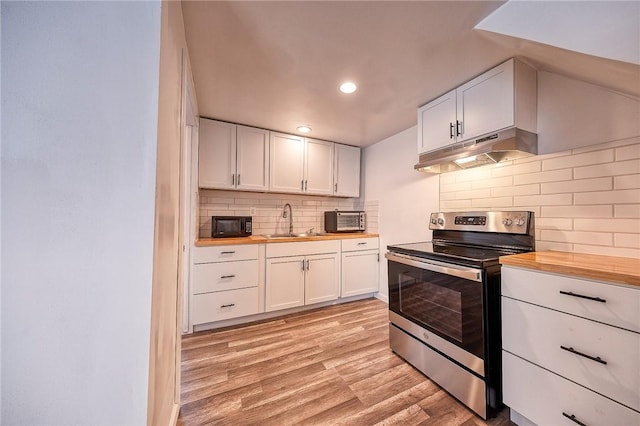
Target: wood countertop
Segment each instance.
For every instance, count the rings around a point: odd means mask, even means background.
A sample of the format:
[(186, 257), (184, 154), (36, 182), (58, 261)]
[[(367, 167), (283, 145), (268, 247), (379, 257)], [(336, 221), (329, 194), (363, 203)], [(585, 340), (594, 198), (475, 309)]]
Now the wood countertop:
[(596, 280), (632, 285), (640, 287), (640, 259), (576, 253), (551, 251), (533, 252), (500, 257), (500, 263), (504, 265), (536, 270)]
[(195, 241), (195, 246), (200, 247), (217, 246), (224, 245), (278, 243), (287, 242), (320, 241), (342, 239), (369, 238), (375, 238), (380, 235), (376, 233), (327, 233), (322, 235), (303, 237), (297, 237), (285, 238), (281, 237), (277, 238), (268, 238), (264, 236), (258, 235), (248, 237), (232, 238), (200, 238)]

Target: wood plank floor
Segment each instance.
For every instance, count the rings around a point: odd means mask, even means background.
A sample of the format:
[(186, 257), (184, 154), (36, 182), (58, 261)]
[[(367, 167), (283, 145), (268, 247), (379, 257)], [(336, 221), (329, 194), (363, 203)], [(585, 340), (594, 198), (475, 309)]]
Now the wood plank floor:
[(182, 404), (178, 425), (191, 426), (208, 424), (223, 425), (418, 425), (510, 425), (507, 409), (489, 423), (484, 421), (392, 352), (388, 342), (388, 306), (377, 299), (367, 299), (288, 316), (256, 324), (218, 331), (203, 332), (184, 337), (182, 344)]

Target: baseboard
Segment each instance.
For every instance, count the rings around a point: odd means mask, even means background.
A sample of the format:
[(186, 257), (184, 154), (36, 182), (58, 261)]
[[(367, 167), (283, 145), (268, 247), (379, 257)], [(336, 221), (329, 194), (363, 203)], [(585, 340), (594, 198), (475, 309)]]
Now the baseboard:
[(388, 304), (389, 302), (388, 295), (379, 293), (376, 293), (374, 297)]
[(174, 403), (172, 409), (171, 415), (169, 423), (169, 426), (176, 426), (178, 420), (180, 408), (180, 404)]

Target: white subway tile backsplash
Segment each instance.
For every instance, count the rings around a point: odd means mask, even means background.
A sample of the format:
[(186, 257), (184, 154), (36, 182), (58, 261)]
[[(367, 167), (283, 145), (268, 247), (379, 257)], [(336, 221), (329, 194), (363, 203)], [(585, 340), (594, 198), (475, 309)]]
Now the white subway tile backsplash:
[(542, 170), (544, 171), (560, 169), (564, 169), (569, 167), (573, 167), (597, 164), (611, 162), (614, 160), (614, 149), (604, 150), (571, 155), (543, 160), (542, 163)]
[(625, 248), (613, 247), (599, 246), (585, 245), (574, 244), (572, 251), (580, 253), (593, 254), (608, 256), (628, 257), (633, 258), (640, 258), (640, 249)]
[(577, 243), (581, 244), (600, 245), (610, 246), (613, 245), (613, 233), (597, 232), (571, 231), (549, 230), (542, 230), (540, 238), (545, 241)]
[(563, 193), (570, 193), (592, 191), (601, 191), (613, 189), (612, 177), (601, 177), (603, 178), (583, 179), (559, 182), (543, 183), (540, 185), (542, 194)]
[(473, 189), (485, 188), (501, 187), (509, 186), (513, 185), (513, 176), (503, 176), (505, 177), (492, 178), (477, 180), (472, 181), (471, 184)]
[(617, 148), (615, 150), (615, 157), (616, 161), (620, 161), (640, 158), (640, 144), (636, 144)]
[(478, 189), (466, 191), (459, 191), (454, 193), (455, 199), (461, 199), (482, 198), (486, 198), (491, 197), (491, 189), (487, 188), (485, 189)]
[(576, 205), (597, 204), (632, 204), (640, 202), (640, 189), (632, 189), (628, 190), (618, 190), (608, 191), (590, 192), (578, 193), (574, 195), (574, 202)]
[(475, 208), (494, 209), (500, 207), (509, 207), (513, 206), (513, 197), (494, 197), (492, 198), (475, 198), (471, 200), (471, 206)]
[(614, 245), (617, 247), (640, 248), (640, 234), (626, 233), (618, 233), (614, 235)]
[(618, 205), (614, 206), (614, 217), (619, 218), (640, 218), (640, 203), (638, 204)]
[(571, 205), (573, 202), (573, 194), (553, 194), (549, 195), (535, 195), (519, 196), (515, 196), (513, 200), (513, 206), (535, 205), (546, 206)]
[(541, 171), (541, 161), (532, 161), (525, 163), (521, 164), (517, 164), (502, 166), (497, 166), (491, 170), (491, 176), (494, 177), (512, 176), (518, 174), (532, 173)]
[(514, 179), (513, 184), (516, 185), (521, 185), (546, 182), (563, 181), (571, 180), (573, 177), (572, 169), (562, 169), (558, 170), (548, 171), (543, 172), (524, 174), (520, 175), (516, 175), (512, 178)]
[(640, 233), (640, 219), (621, 219), (617, 218), (601, 219), (586, 219), (580, 218), (574, 220), (574, 230), (581, 230), (599, 232), (633, 233)]
[(538, 250), (559, 250), (631, 257), (640, 255), (640, 137), (634, 137), (552, 154), (541, 155), (513, 161), (508, 163), (449, 173), (441, 181), (440, 201), (442, 210), (466, 210), (471, 208), (485, 210), (526, 210), (534, 212), (536, 221), (536, 244)]
[(490, 189), (491, 196), (502, 196), (525, 195), (535, 195), (540, 194), (540, 184), (532, 184), (530, 185), (517, 185), (502, 187), (495, 187)]
[(459, 183), (445, 184), (441, 184), (440, 187), (440, 192), (453, 192), (470, 190), (471, 188), (471, 182), (461, 182)]
[(541, 217), (566, 218), (603, 218), (612, 217), (612, 213), (613, 211), (612, 206), (604, 205), (597, 206), (543, 206), (541, 209)]
[(573, 244), (569, 243), (559, 242), (555, 242), (540, 240), (539, 237), (536, 241), (536, 245), (535, 249), (538, 251), (546, 251), (551, 250), (558, 251), (573, 252)]
[[(634, 174), (628, 175), (618, 176), (614, 177), (614, 189), (627, 189), (640, 188), (640, 174)], [(640, 202), (640, 200), (637, 201)]]
[(569, 218), (551, 218), (535, 217), (535, 225), (536, 229), (544, 230), (544, 229), (567, 230), (569, 231), (573, 229), (573, 219)]
[[(317, 231), (324, 231), (324, 211), (337, 209), (344, 210), (364, 210), (364, 205), (359, 199), (351, 198), (339, 198), (290, 194), (279, 194), (216, 190), (203, 190), (199, 194), (200, 205), (199, 214), (199, 237), (204, 238), (211, 236), (211, 216), (220, 215), (251, 215), (251, 209), (255, 209), (254, 217), (254, 234), (263, 234), (283, 232), (288, 231), (288, 219), (282, 218), (282, 211), (285, 203), (292, 204), (294, 232), (303, 232), (313, 228)], [(367, 215), (375, 219), (367, 222), (367, 232), (378, 232), (378, 201), (368, 202), (366, 207)]]
[(635, 160), (620, 161), (597, 165), (580, 167), (574, 168), (574, 179), (581, 179), (606, 176), (615, 176), (631, 174), (637, 174), (640, 170), (640, 159), (633, 159)]
[(471, 200), (441, 200), (440, 205), (440, 209), (444, 211), (448, 211), (462, 209), (466, 209), (471, 208)]

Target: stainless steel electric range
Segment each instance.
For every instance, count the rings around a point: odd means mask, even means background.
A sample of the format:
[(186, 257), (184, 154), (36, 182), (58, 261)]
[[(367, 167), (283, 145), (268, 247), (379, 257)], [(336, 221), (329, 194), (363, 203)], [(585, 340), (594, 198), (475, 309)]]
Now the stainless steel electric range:
[(431, 213), (429, 228), (434, 231), (432, 241), (387, 246), (389, 296), (390, 340), (391, 349), (485, 419), (495, 416), (502, 406), (500, 349), (501, 345), (500, 270), (498, 258), (504, 255), (534, 251), (534, 214), (528, 211), (486, 212), (463, 212)]

